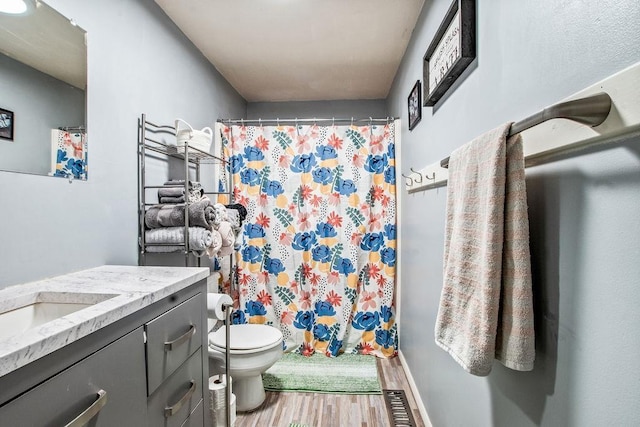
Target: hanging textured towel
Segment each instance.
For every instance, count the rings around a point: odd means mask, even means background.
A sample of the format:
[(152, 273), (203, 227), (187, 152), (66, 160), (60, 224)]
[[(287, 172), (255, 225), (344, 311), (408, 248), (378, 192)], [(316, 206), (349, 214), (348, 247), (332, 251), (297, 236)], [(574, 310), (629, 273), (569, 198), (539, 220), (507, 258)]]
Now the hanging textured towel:
[(435, 329), (436, 343), (446, 351), (467, 371), (478, 376), (489, 375), (494, 358), (513, 370), (532, 371), (535, 355), (528, 222), (523, 150), (520, 134), (506, 139), (511, 125), (507, 123), (477, 138), (456, 150), (450, 155), (444, 257), (444, 282)]

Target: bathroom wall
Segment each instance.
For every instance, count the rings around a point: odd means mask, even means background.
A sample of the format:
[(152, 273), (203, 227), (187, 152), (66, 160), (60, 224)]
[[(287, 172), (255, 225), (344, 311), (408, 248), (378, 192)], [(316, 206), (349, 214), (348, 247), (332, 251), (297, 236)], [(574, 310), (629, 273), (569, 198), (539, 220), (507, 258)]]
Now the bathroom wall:
[[(433, 332), (441, 290), (446, 188), (412, 194), (402, 193), (401, 234), (402, 315), (401, 348), (433, 426), (563, 426), (638, 425), (640, 421), (640, 375), (635, 367), (640, 349), (640, 288), (637, 281), (640, 276), (640, 222), (637, 215), (640, 204), (640, 141), (637, 137), (615, 145), (590, 150), (527, 169), (527, 178), (535, 304), (537, 351), (535, 370), (526, 373), (511, 371), (496, 362), (489, 377), (475, 377), (465, 372), (449, 355), (435, 345)], [(455, 85), (455, 89), (434, 107), (424, 107), (422, 120), (413, 131), (407, 131), (407, 97), (416, 80), (422, 78), (422, 57), (452, 1), (436, 0), (426, 2), (388, 100), (389, 114), (403, 116), (401, 158), (404, 172), (436, 162), (476, 136), (507, 121), (521, 119), (640, 60), (640, 9), (636, 0), (477, 1), (477, 59)]]
[(0, 92), (2, 96), (0, 107), (13, 111), (16, 120), (13, 141), (0, 140), (0, 170), (23, 171), (45, 175), (51, 172), (51, 130), (63, 126), (76, 126), (85, 124), (85, 102), (84, 91), (52, 77), (0, 53)]
[(89, 181), (68, 183), (65, 179), (0, 172), (0, 287), (105, 264), (137, 264), (137, 120), (143, 112), (155, 123), (172, 124), (175, 117), (181, 117), (197, 128), (212, 125), (217, 117), (245, 117), (246, 103), (151, 0), (130, 1), (126, 0), (48, 0), (49, 4), (67, 17), (72, 18), (88, 32), (88, 123), (90, 162)]
[(247, 106), (247, 118), (253, 119), (264, 118), (333, 118), (346, 118), (350, 117), (361, 118), (382, 118), (388, 116), (386, 100), (357, 100), (355, 101), (311, 101), (289, 102), (250, 102)]

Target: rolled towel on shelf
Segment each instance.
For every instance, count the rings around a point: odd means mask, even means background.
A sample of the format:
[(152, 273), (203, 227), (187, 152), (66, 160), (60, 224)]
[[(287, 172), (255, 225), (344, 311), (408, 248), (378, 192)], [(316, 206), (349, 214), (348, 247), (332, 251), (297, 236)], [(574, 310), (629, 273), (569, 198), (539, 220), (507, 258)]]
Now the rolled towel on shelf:
[[(147, 252), (161, 253), (183, 251), (184, 247), (179, 245), (184, 243), (184, 227), (164, 227), (145, 231), (145, 238), (146, 244), (151, 245), (146, 248)], [(212, 243), (212, 234), (210, 230), (200, 227), (189, 227), (189, 249), (199, 256), (203, 256), (207, 249)], [(168, 246), (151, 246), (155, 244), (170, 245)]]
[[(145, 226), (150, 229), (155, 229), (163, 227), (176, 227), (185, 226), (184, 222), (185, 205), (169, 205), (161, 204), (150, 207), (145, 214)], [(215, 210), (209, 199), (207, 198), (189, 205), (188, 211), (189, 217), (189, 226), (202, 227), (210, 230), (216, 221)]]
[(226, 214), (228, 219), (228, 223), (229, 221), (235, 230), (237, 228), (240, 229), (241, 225), (240, 216), (239, 212), (234, 209), (228, 208), (226, 210)]
[(219, 251), (218, 255), (222, 257), (230, 255), (234, 251), (235, 235), (233, 231), (232, 227), (230, 223), (226, 221), (221, 221), (219, 225), (218, 232), (220, 233), (222, 241), (222, 246)]
[(212, 237), (212, 241), (211, 245), (207, 248), (207, 255), (211, 258), (217, 256), (222, 246), (222, 237), (218, 231), (217, 230), (213, 230), (211, 231)]
[(237, 203), (233, 204), (230, 204), (226, 205), (227, 208), (236, 210), (239, 213), (240, 217), (240, 222), (242, 223), (245, 219), (247, 215), (247, 211), (245, 207), (241, 204)]
[(232, 227), (230, 223), (226, 221), (221, 221), (218, 230), (221, 236), (222, 242), (222, 246), (232, 246), (235, 242), (235, 235)]
[(228, 220), (226, 207), (222, 204), (220, 203), (216, 203), (214, 204), (215, 214), (216, 217), (213, 226), (216, 229), (218, 229), (219, 225), (222, 221), (226, 221)]

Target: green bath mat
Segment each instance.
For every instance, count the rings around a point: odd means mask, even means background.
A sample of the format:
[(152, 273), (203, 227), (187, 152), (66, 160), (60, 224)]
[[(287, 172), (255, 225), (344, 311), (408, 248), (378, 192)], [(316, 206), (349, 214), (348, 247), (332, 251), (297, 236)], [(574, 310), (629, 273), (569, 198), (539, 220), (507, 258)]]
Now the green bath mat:
[(319, 392), (324, 393), (347, 394), (382, 394), (381, 386), (377, 374), (376, 358), (372, 356), (344, 354), (334, 358), (317, 353), (309, 357), (293, 353), (287, 353), (277, 362), (263, 374), (263, 384), (266, 390), (275, 391)]

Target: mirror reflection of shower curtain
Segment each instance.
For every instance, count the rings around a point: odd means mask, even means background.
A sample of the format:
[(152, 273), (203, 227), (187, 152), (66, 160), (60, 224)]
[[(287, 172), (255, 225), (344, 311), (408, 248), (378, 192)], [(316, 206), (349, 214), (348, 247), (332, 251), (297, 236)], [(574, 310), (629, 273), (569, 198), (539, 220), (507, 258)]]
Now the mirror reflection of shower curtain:
[(254, 323), (271, 324), (283, 331), (285, 350), (308, 354), (320, 351), (331, 357), (343, 352), (390, 357), (397, 353), (397, 330), (394, 314), (396, 248), (395, 131), (393, 122), (385, 125), (361, 126), (222, 126), (223, 142), (230, 155), (235, 201), (247, 207), (248, 215), (244, 223), (241, 248), (237, 255), (237, 287), (233, 294), (235, 304), (234, 323)]
[(71, 131), (60, 129), (51, 129), (51, 154), (51, 175), (59, 177), (79, 179), (86, 180), (88, 176), (88, 160), (86, 132), (78, 131)]

